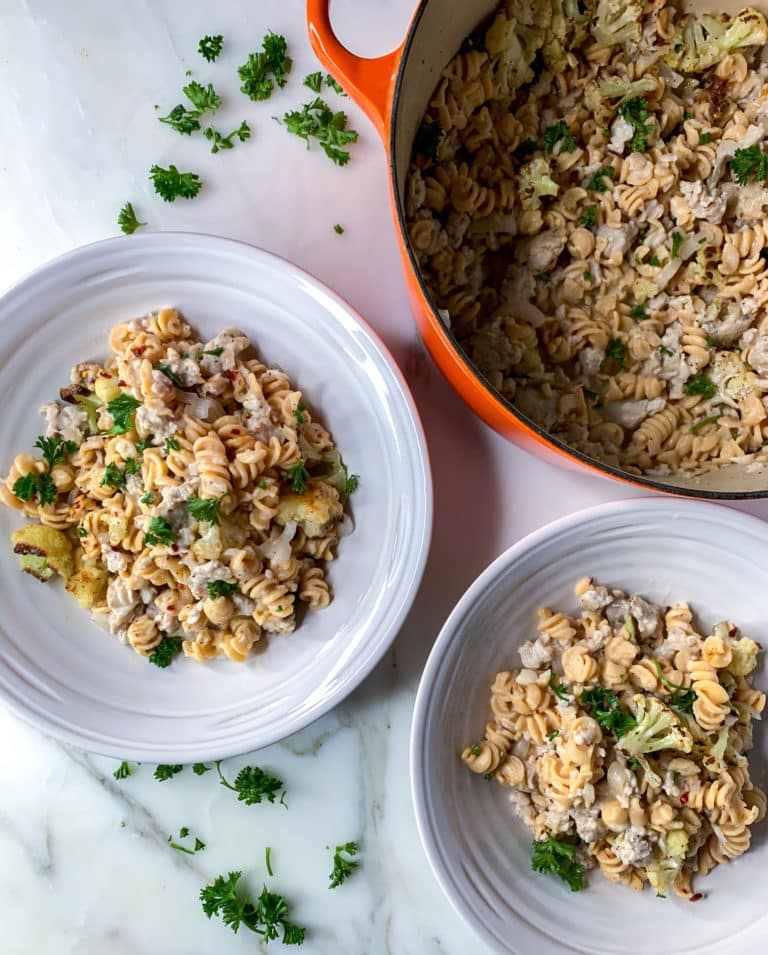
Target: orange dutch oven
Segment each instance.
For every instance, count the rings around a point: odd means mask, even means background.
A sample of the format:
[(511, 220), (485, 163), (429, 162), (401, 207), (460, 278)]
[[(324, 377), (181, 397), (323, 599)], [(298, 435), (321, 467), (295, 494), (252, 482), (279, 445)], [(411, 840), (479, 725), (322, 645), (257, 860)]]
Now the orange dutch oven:
[(345, 48), (335, 35), (329, 16), (330, 0), (307, 0), (307, 20), (311, 45), (317, 57), (370, 118), (384, 143), (390, 172), (390, 193), (410, 300), (421, 335), (434, 361), (456, 392), (481, 419), (506, 438), (526, 450), (558, 464), (584, 470), (649, 489), (695, 497), (746, 499), (768, 497), (768, 477), (758, 472), (748, 472), (743, 465), (732, 464), (702, 476), (691, 476), (682, 472), (659, 479), (635, 475), (588, 457), (550, 435), (498, 394), (480, 371), (471, 363), (433, 305), (410, 246), (405, 220), (404, 193), (414, 138), (441, 73), (466, 38), (498, 7), (498, 0), (475, 0), (463, 4), (452, 0), (421, 0), (400, 48), (378, 58), (361, 58)]

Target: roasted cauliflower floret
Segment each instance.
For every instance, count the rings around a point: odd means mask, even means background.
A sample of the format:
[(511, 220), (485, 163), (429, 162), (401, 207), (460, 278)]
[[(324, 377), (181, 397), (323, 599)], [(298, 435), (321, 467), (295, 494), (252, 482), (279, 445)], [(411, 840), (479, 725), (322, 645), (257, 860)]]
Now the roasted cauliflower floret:
[(593, 35), (598, 42), (611, 45), (621, 45), (631, 41), (638, 42), (641, 34), (640, 22), (643, 14), (643, 4), (630, 0), (598, 0), (592, 31)]
[(645, 871), (649, 882), (659, 895), (665, 895), (681, 871), (688, 847), (688, 834), (682, 829), (669, 831), (666, 835), (666, 854), (649, 862), (645, 866)]
[(736, 676), (747, 676), (755, 668), (760, 647), (756, 642), (747, 637), (743, 637), (737, 640), (730, 640), (729, 645), (732, 652), (732, 658), (726, 669)]
[(316, 480), (309, 480), (306, 485), (306, 490), (300, 494), (290, 491), (281, 494), (275, 521), (284, 527), (289, 521), (295, 521), (308, 537), (320, 537), (327, 533), (335, 522), (341, 518), (343, 509), (338, 492), (332, 485)]
[(40, 524), (30, 524), (12, 533), (11, 540), (14, 546), (14, 553), (20, 555), (22, 570), (44, 581), (49, 579), (55, 572), (66, 578), (70, 576), (74, 569), (71, 540), (62, 532)]
[(666, 749), (677, 750), (686, 753), (692, 752), (693, 740), (691, 733), (683, 725), (674, 711), (655, 697), (647, 697), (642, 694), (637, 694), (632, 697), (630, 708), (637, 724), (627, 731), (617, 742), (617, 746), (625, 752), (633, 756)]
[(755, 9), (748, 7), (742, 9), (735, 17), (729, 18), (724, 15), (717, 17), (706, 15), (684, 17), (672, 38), (670, 50), (662, 57), (667, 65), (684, 73), (699, 73), (717, 64), (727, 55), (742, 47), (764, 45), (768, 40), (768, 26), (764, 17)]
[(77, 569), (68, 579), (65, 586), (67, 591), (74, 596), (78, 603), (89, 610), (105, 598), (108, 582), (108, 572), (99, 561), (86, 559), (81, 549), (76, 556)]
[(531, 198), (535, 196), (548, 195), (554, 196), (558, 194), (559, 188), (558, 184), (552, 179), (550, 162), (540, 155), (522, 167), (520, 171), (520, 193), (522, 198)]

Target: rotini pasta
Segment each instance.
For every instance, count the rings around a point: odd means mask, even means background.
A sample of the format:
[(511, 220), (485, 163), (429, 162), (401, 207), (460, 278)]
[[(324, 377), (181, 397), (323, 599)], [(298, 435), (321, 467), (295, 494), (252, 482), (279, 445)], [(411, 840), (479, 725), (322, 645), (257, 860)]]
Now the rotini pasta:
[(522, 670), (498, 672), (491, 687), (491, 719), (481, 740), (460, 754), (469, 768), (512, 789), (511, 803), (534, 834), (533, 867), (539, 871), (555, 871), (573, 888), (580, 888), (584, 871), (597, 866), (606, 879), (641, 890), (647, 882), (663, 895), (671, 888), (684, 897), (692, 898), (691, 879), (748, 850), (751, 826), (766, 815), (766, 795), (751, 782), (745, 750), (751, 748), (751, 723), (764, 709), (766, 696), (748, 680), (756, 664), (759, 646), (728, 622), (718, 623), (709, 636), (698, 633), (689, 606), (681, 602), (663, 610), (643, 598), (607, 588), (586, 577), (574, 587), (581, 611), (575, 616), (542, 608), (536, 628), (539, 636), (520, 647)]
[(1, 502), (38, 521), (14, 533), (13, 542), (25, 570), (46, 581), (57, 572), (66, 579), (67, 590), (136, 652), (162, 664), (178, 649), (197, 661), (222, 655), (241, 663), (264, 633), (286, 634), (295, 630), (299, 604), (312, 611), (326, 608), (333, 598), (323, 562), (335, 559), (338, 540), (352, 525), (343, 508), (358, 479), (348, 473), (328, 431), (316, 421), (284, 373), (247, 356), (251, 341), (239, 330), (229, 329), (202, 343), (175, 309), (168, 308), (112, 328), (109, 338), (113, 353), (103, 365), (87, 361), (76, 366), (60, 400), (43, 406), (47, 432), (36, 441), (41, 456), (18, 454), (0, 488)]
[(537, 2), (535, 17), (521, 0), (506, 0), (444, 69), (416, 135), (405, 195), (409, 240), (435, 305), (465, 353), (499, 393), (555, 437), (599, 460), (645, 475), (702, 474), (736, 461), (761, 469), (768, 461), (768, 295), (766, 207), (760, 162), (768, 135), (767, 86), (760, 55), (768, 40), (764, 17), (749, 7), (716, 27), (740, 39), (724, 45), (708, 37), (706, 54), (691, 48), (702, 27), (666, 0), (589, 1), (569, 6), (554, 0)]

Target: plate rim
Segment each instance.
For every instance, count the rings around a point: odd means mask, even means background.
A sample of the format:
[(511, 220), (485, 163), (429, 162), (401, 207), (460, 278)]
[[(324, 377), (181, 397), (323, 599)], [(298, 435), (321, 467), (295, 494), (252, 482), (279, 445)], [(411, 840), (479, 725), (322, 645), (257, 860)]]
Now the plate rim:
[[(732, 523), (759, 533), (768, 542), (768, 521), (728, 505), (690, 498), (643, 495), (590, 506), (552, 520), (523, 536), (491, 561), (466, 589), (452, 609), (436, 638), (421, 674), (414, 704), (409, 741), (409, 765), (411, 800), (420, 841), (432, 873), (451, 907), (465, 925), (493, 951), (502, 955), (520, 955), (525, 949), (502, 946), (498, 939), (474, 912), (457, 885), (440, 849), (438, 834), (427, 809), (426, 786), (427, 774), (422, 771), (426, 749), (420, 745), (427, 720), (432, 691), (448, 648), (456, 638), (457, 626), (475, 600), (507, 565), (524, 557), (527, 551), (562, 533), (601, 517), (624, 514), (632, 510), (644, 512), (654, 509), (671, 512), (685, 510), (708, 521), (713, 515), (728, 516)], [(536, 941), (558, 946), (561, 951), (581, 955), (588, 950), (567, 945), (543, 933), (537, 924), (517, 918), (512, 925), (526, 932), (528, 942)], [(703, 955), (713, 955), (721, 950), (718, 943), (696, 950)]]
[[(218, 247), (224, 252), (249, 257), (280, 273), (290, 283), (308, 285), (327, 298), (350, 319), (363, 335), (368, 348), (377, 352), (398, 386), (397, 392), (401, 409), (407, 412), (411, 428), (412, 464), (417, 483), (411, 490), (416, 544), (410, 575), (396, 613), (382, 621), (378, 629), (384, 636), (361, 664), (353, 669), (348, 677), (330, 693), (298, 715), (282, 719), (270, 733), (260, 731), (249, 738), (228, 746), (202, 745), (192, 753), (183, 753), (184, 763), (229, 758), (272, 745), (307, 727), (339, 705), (364, 681), (381, 661), (396, 639), (414, 603), (425, 571), (431, 545), (434, 511), (434, 489), (429, 450), (420, 413), (405, 377), (390, 350), (378, 333), (355, 308), (333, 289), (312, 273), (285, 257), (244, 241), (211, 233), (190, 231), (160, 231), (130, 236), (113, 236), (78, 246), (40, 264), (0, 292), (0, 324), (15, 300), (27, 295), (41, 279), (57, 279), (57, 273), (86, 264), (94, 255), (113, 252), (118, 256), (139, 246), (146, 246), (148, 255), (154, 246), (170, 247), (175, 243), (197, 246), (201, 250)], [(142, 744), (113, 747), (109, 741), (99, 744), (19, 703), (0, 685), (0, 702), (19, 719), (58, 740), (99, 755), (142, 762), (176, 762), (173, 748), (142, 749)], [(105, 270), (119, 264), (112, 258)], [(323, 302), (317, 307), (328, 312)]]

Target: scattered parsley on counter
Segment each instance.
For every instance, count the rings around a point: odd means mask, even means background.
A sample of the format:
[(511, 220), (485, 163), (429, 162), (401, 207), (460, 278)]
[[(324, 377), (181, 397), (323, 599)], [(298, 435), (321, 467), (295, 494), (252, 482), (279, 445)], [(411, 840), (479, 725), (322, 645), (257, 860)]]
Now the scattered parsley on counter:
[(128, 762), (126, 761), (122, 761), (117, 769), (113, 773), (114, 780), (122, 780), (132, 775), (132, 771)]
[(182, 771), (184, 767), (179, 764), (175, 765), (163, 764), (158, 764), (154, 772), (154, 778), (158, 781), (167, 781)]
[(239, 590), (239, 584), (236, 582), (229, 582), (222, 580), (215, 580), (207, 584), (207, 588), (210, 599), (214, 600), (220, 597), (226, 597)]
[(150, 170), (150, 176), (156, 193), (166, 202), (173, 202), (178, 198), (190, 199), (196, 197), (203, 185), (198, 175), (191, 172), (180, 172), (175, 165), (171, 164), (166, 170), (157, 165), (153, 165)]
[(155, 649), (150, 653), (148, 658), (150, 663), (160, 668), (165, 668), (169, 666), (174, 658), (176, 656), (182, 652), (182, 639), (178, 637), (164, 637)]
[(238, 68), (238, 74), (243, 83), (239, 89), (253, 101), (262, 101), (271, 97), (275, 83), (282, 89), (287, 83), (286, 77), (292, 66), (292, 60), (287, 54), (287, 45), (285, 37), (268, 32), (262, 42), (262, 52), (249, 54), (247, 62)]
[(195, 81), (182, 88), (183, 92), (194, 106), (198, 110), (202, 113), (208, 111), (214, 112), (218, 110), (222, 103), (222, 99), (216, 92), (210, 83), (205, 87)]
[(353, 474), (346, 479), (343, 495), (348, 496), (358, 489), (359, 485), (359, 475)]
[(132, 234), (148, 223), (139, 221), (136, 215), (131, 202), (126, 202), (119, 211), (118, 218), (118, 225), (122, 232), (128, 235)]
[(332, 75), (328, 73), (325, 78), (325, 81), (328, 86), (338, 94), (342, 96), (347, 97), (348, 95), (343, 88), (335, 79)]
[[(359, 862), (350, 857), (358, 855), (359, 847), (357, 842), (352, 841), (342, 845), (336, 846), (333, 858), (333, 869), (329, 877), (329, 889), (334, 889), (342, 884), (351, 876), (355, 869), (359, 867)], [(345, 858), (346, 855), (351, 858)]]
[(283, 121), (288, 131), (306, 141), (309, 148), (311, 138), (315, 138), (327, 156), (337, 165), (344, 166), (349, 162), (350, 155), (347, 150), (340, 148), (358, 140), (358, 134), (355, 130), (347, 129), (347, 115), (342, 111), (335, 112), (318, 96), (313, 102), (304, 105), (302, 109), (289, 112), (284, 115)]
[(561, 144), (561, 152), (572, 152), (576, 150), (576, 145), (575, 141), (569, 132), (567, 124), (564, 120), (560, 120), (545, 130), (542, 137), (546, 152), (550, 154), (554, 151), (555, 146), (559, 143)]
[(236, 893), (237, 884), (243, 875), (240, 871), (228, 872), (227, 877), (219, 875), (212, 884), (204, 887), (199, 896), (205, 915), (209, 918), (216, 914), (236, 934), (241, 924), (255, 933), (261, 935), (265, 942), (279, 938), (279, 929), (283, 929), (282, 942), (287, 945), (302, 944), (305, 938), (305, 929), (288, 921), (289, 908), (284, 897), (276, 893), (270, 893), (264, 885), (261, 895), (254, 902), (247, 894), (240, 897)]
[(204, 132), (204, 136), (212, 143), (211, 152), (215, 154), (223, 150), (228, 150), (234, 148), (235, 144), (235, 136), (243, 143), (251, 137), (251, 129), (247, 122), (243, 121), (239, 127), (226, 136), (221, 135), (214, 127), (208, 127)]
[(247, 766), (242, 768), (237, 775), (233, 784), (227, 781), (221, 771), (221, 761), (216, 761), (215, 765), (222, 785), (238, 794), (238, 800), (248, 805), (260, 804), (264, 799), (273, 804), (277, 795), (282, 790), (279, 802), (285, 806), (285, 790), (283, 782), (278, 778), (270, 776), (258, 767)]
[(303, 85), (306, 86), (316, 94), (320, 93), (323, 80), (322, 72), (318, 71), (309, 74), (303, 78)]
[(717, 386), (704, 374), (698, 373), (685, 382), (683, 389), (684, 394), (689, 395), (700, 395), (706, 398), (712, 398), (717, 392)]
[(159, 122), (169, 125), (173, 129), (183, 135), (191, 135), (191, 133), (200, 129), (200, 118), (202, 114), (200, 110), (189, 110), (182, 104), (177, 104), (165, 117), (158, 117)]
[(150, 546), (161, 544), (166, 545), (177, 539), (177, 534), (164, 518), (160, 517), (153, 517), (150, 522), (149, 529), (144, 538), (145, 545)]
[(198, 776), (202, 775), (207, 772), (212, 770), (213, 767), (211, 767), (204, 763), (195, 763), (192, 767), (193, 772)]
[(333, 230), (336, 234), (341, 235), (343, 234), (345, 230), (344, 229), (340, 224), (336, 224), (333, 226)]
[(768, 179), (768, 154), (763, 153), (761, 145), (757, 143), (749, 147), (736, 150), (729, 164), (734, 178), (741, 185), (746, 184), (750, 178), (761, 181)]
[(198, 51), (203, 58), (208, 62), (214, 62), (223, 49), (223, 35), (213, 35), (215, 36), (205, 35), (199, 42)]
[(566, 883), (573, 892), (577, 891), (583, 888), (584, 865), (576, 861), (575, 854), (576, 844), (571, 841), (550, 836), (546, 840), (536, 841), (532, 844), (532, 855), (531, 866), (534, 871), (540, 873), (551, 873), (556, 875)]
[(265, 863), (268, 874), (272, 878), (274, 875), (271, 864), (271, 847), (267, 846), (265, 850)]
[[(173, 836), (169, 835), (167, 840), (169, 845), (176, 850), (191, 855), (203, 850), (206, 848), (206, 844), (197, 837), (195, 838), (194, 847), (191, 849), (182, 845), (175, 841)], [(189, 827), (182, 827), (179, 831), (178, 839), (186, 839), (190, 833)]]

